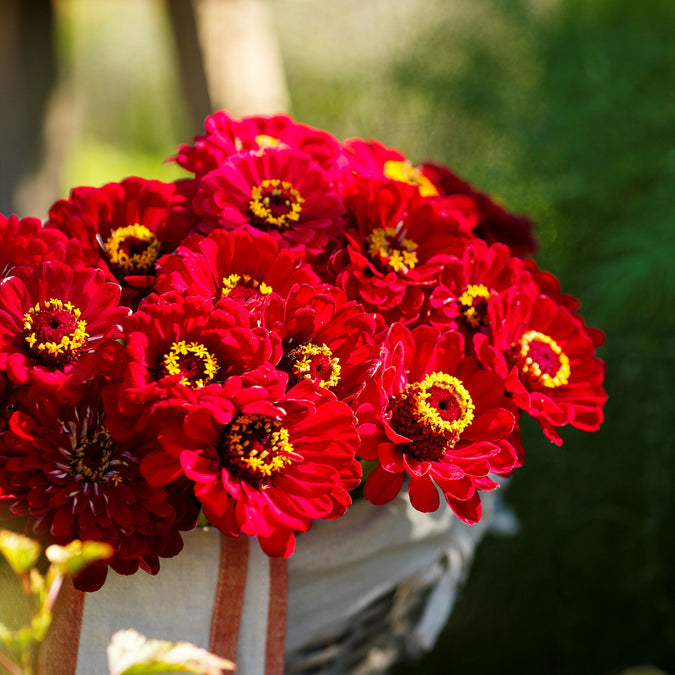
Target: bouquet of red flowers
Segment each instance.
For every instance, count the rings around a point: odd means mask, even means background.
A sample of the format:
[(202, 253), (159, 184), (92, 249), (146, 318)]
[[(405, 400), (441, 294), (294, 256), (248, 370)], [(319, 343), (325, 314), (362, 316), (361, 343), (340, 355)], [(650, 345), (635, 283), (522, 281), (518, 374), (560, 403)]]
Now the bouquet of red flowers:
[(106, 541), (115, 549), (111, 558), (84, 571), (75, 586), (92, 591), (103, 585), (109, 567), (119, 573), (159, 572), (159, 558), (175, 556), (182, 548), (181, 533), (206, 520), (227, 536), (255, 536), (268, 556), (291, 556), (297, 533), (307, 531), (314, 519), (336, 519), (349, 508), (355, 491), (374, 504), (385, 504), (405, 489), (417, 511), (434, 512), (443, 500), (462, 521), (475, 524), (481, 517), (480, 491), (491, 490), (523, 462), (518, 419), (523, 412), (537, 419), (548, 439), (560, 445), (559, 426), (596, 430), (602, 422), (604, 364), (595, 355), (603, 334), (584, 325), (576, 299), (561, 292), (556, 278), (525, 258), (536, 248), (529, 219), (513, 215), (440, 164), (414, 165), (399, 151), (359, 139), (344, 141), (283, 116), (234, 119), (221, 111), (206, 118), (205, 133), (179, 148), (173, 159), (193, 176), (170, 183), (133, 177), (98, 188), (78, 187), (51, 207), (48, 219), (0, 217), (0, 498), (11, 515), (24, 517), (29, 532), (61, 545), (74, 539)]

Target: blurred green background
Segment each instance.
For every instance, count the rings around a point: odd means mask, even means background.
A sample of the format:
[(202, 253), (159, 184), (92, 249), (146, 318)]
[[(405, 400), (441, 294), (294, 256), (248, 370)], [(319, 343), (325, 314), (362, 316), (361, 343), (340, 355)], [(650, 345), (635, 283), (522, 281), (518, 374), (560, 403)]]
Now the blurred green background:
[[(610, 675), (644, 663), (675, 673), (675, 441), (675, 263), (675, 1), (664, 0), (270, 0), (293, 112), (297, 120), (327, 129), (339, 137), (374, 137), (405, 152), (411, 159), (442, 161), (516, 211), (529, 214), (537, 224), (540, 266), (557, 274), (565, 291), (581, 297), (587, 322), (606, 331), (607, 341), (599, 353), (607, 362), (607, 420), (599, 433), (566, 432), (562, 449), (547, 443), (534, 424), (524, 424), (526, 461), (505, 490), (505, 500), (516, 512), (521, 527), (514, 537), (489, 536), (478, 549), (474, 565), (438, 647), (419, 664), (397, 668), (396, 673)], [(164, 4), (156, 1), (57, 2), (56, 39), (61, 72), (71, 77), (79, 124), (75, 140), (64, 155), (59, 197), (75, 184), (96, 184), (134, 174), (170, 180), (181, 172), (162, 161), (194, 134), (177, 79), (176, 63)]]

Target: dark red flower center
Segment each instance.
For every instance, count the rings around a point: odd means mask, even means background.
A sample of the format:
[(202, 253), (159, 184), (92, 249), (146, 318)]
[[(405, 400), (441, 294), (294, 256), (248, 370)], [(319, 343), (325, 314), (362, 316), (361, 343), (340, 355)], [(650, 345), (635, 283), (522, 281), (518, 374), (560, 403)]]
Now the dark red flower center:
[(487, 326), (488, 322), (488, 316), (487, 312), (488, 302), (492, 294), (490, 290), (485, 286), (481, 284), (469, 284), (461, 296), (457, 299), (459, 311), (466, 323), (473, 328), (477, 328)]
[(136, 275), (145, 275), (150, 274), (160, 253), (161, 244), (153, 232), (143, 225), (135, 224), (113, 230), (104, 245), (112, 270), (123, 276)]
[(399, 446), (401, 452), (408, 454), (420, 461), (438, 461), (445, 452), (452, 449), (459, 439), (462, 431), (473, 421), (475, 407), (469, 393), (459, 379), (442, 372), (434, 372), (426, 376), (421, 382), (408, 384), (404, 391), (394, 397), (390, 406), (392, 412), (391, 425), (397, 433), (410, 439), (410, 443)]
[(96, 430), (91, 430), (89, 436), (80, 437), (71, 452), (71, 458), (68, 466), (70, 474), (75, 479), (90, 483), (111, 483), (116, 486), (123, 480), (120, 471), (125, 465), (125, 461), (116, 456), (116, 445), (105, 426), (99, 426)]
[(240, 413), (225, 427), (218, 450), (219, 456), (223, 466), (236, 476), (257, 486), (266, 487), (273, 476), (282, 471), (294, 461), (300, 459), (293, 451), (288, 432), (278, 421), (266, 416)]
[(164, 356), (160, 368), (160, 377), (175, 375), (181, 375), (180, 383), (193, 389), (199, 389), (214, 380), (219, 368), (216, 358), (208, 350), (204, 345), (196, 342), (177, 341), (173, 343), (170, 349)]
[(299, 221), (304, 199), (290, 182), (277, 179), (268, 179), (262, 181), (260, 185), (253, 187), (249, 203), (249, 208), (253, 218), (253, 224), (263, 229), (273, 228), (278, 230), (282, 230)]
[(23, 316), (24, 335), (31, 357), (48, 367), (62, 367), (77, 361), (89, 337), (86, 331), (86, 322), (80, 319), (81, 311), (70, 303), (52, 298), (33, 307)]
[(381, 267), (388, 267), (395, 272), (405, 274), (419, 263), (416, 252), (418, 247), (415, 242), (405, 237), (406, 231), (402, 221), (397, 227), (375, 228), (367, 238), (368, 252), (372, 260)]
[(560, 346), (549, 336), (537, 331), (532, 330), (525, 333), (513, 346), (510, 353), (511, 361), (517, 365), (521, 374), (528, 380), (531, 386), (536, 387), (554, 388), (568, 384), (570, 375), (570, 364), (569, 359)]
[(280, 363), (279, 368), (289, 373), (289, 385), (293, 386), (303, 379), (319, 379), (320, 386), (327, 388), (335, 387), (339, 382), (341, 370), (338, 357), (334, 357), (329, 347), (325, 345), (304, 344), (287, 352)]

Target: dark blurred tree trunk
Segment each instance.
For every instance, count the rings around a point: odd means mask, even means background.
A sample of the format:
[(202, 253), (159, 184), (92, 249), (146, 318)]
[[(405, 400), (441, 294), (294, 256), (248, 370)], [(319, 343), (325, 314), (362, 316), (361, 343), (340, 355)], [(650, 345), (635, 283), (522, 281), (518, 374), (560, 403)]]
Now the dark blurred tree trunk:
[(50, 0), (1, 0), (0, 5), (0, 212), (6, 215), (19, 210), (16, 198), (17, 188), (23, 179), (38, 167), (44, 156), (43, 130), (50, 95), (55, 86), (57, 69), (53, 35), (54, 11)]
[(234, 115), (267, 114), (288, 111), (290, 105), (283, 65), (269, 5), (265, 0), (168, 0), (168, 7), (176, 40), (184, 92), (195, 130), (200, 130), (205, 115), (218, 109), (225, 109)]

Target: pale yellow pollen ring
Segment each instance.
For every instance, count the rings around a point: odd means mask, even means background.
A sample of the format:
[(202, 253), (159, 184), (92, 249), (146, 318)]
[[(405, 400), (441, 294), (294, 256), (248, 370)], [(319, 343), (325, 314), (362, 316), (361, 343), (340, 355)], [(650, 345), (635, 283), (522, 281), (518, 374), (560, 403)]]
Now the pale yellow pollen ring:
[(492, 294), (490, 290), (482, 284), (469, 284), (458, 300), (459, 303), (462, 307), (462, 313), (471, 326), (475, 327), (479, 326), (481, 322), (481, 318), (474, 304), (477, 298), (489, 300)]
[(327, 388), (337, 386), (340, 380), (341, 368), (338, 357), (333, 357), (331, 350), (324, 344), (320, 345), (306, 344), (292, 351), (294, 357), (293, 370), (294, 374), (300, 378), (312, 379), (312, 367), (317, 359), (323, 357), (330, 368), (330, 376), (320, 380), (320, 386)]
[[(180, 381), (183, 385), (197, 389), (202, 387), (214, 380), (219, 368), (216, 358), (202, 344), (195, 342), (187, 343), (183, 341), (179, 341), (172, 344), (171, 349), (165, 354), (162, 362), (166, 375), (183, 375)], [(192, 374), (186, 371), (185, 359), (189, 357), (195, 358), (200, 372)]]
[(431, 181), (418, 169), (408, 161), (386, 160), (382, 171), (387, 178), (412, 185), (417, 186), (422, 197), (429, 197), (438, 196), (438, 191)]
[(402, 271), (404, 273), (410, 269), (414, 269), (418, 262), (417, 254), (415, 252), (418, 247), (415, 242), (402, 236), (399, 228), (391, 227), (375, 228), (368, 237), (369, 247), (369, 253), (371, 257), (378, 258), (396, 272)]
[[(89, 336), (86, 331), (86, 322), (80, 319), (81, 311), (68, 301), (64, 303), (62, 300), (52, 298), (42, 303), (37, 302), (34, 307), (30, 308), (23, 318), (23, 325), (26, 342), (30, 348), (53, 357), (57, 357), (82, 350)], [(42, 312), (66, 312), (70, 314), (76, 324), (75, 329), (68, 334), (62, 335), (59, 341), (40, 341), (36, 329), (36, 321), (40, 316)]]
[[(161, 245), (158, 239), (147, 227), (137, 224), (119, 228), (112, 231), (105, 243), (105, 248), (112, 264), (126, 273), (149, 273), (160, 254)], [(136, 240), (142, 243), (143, 251), (129, 253), (129, 240)]]

